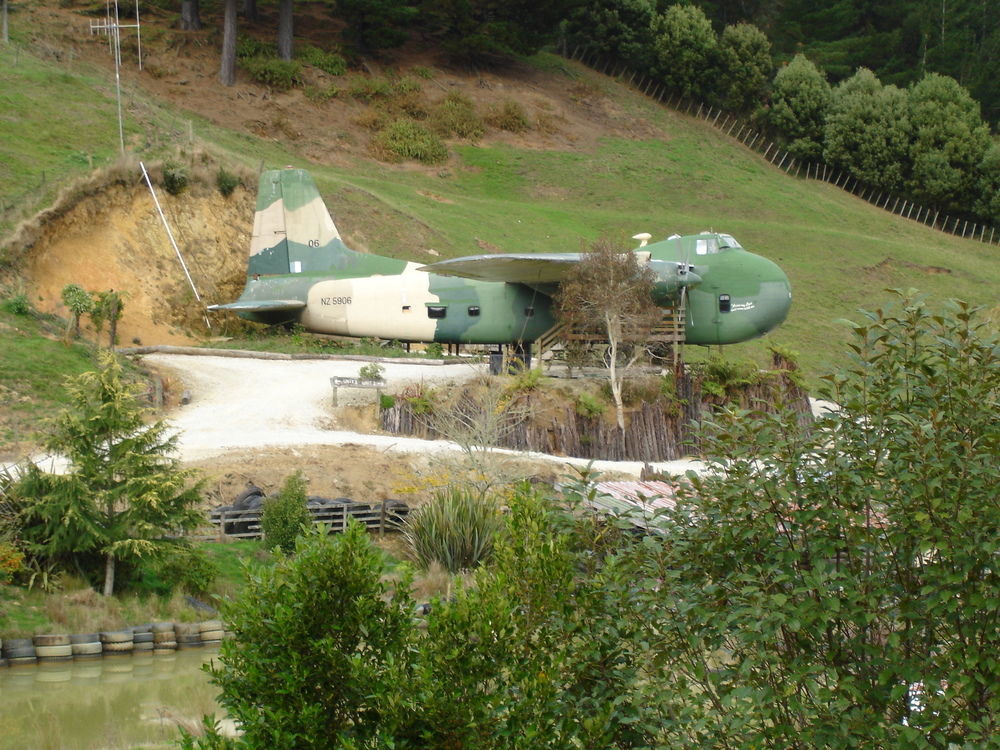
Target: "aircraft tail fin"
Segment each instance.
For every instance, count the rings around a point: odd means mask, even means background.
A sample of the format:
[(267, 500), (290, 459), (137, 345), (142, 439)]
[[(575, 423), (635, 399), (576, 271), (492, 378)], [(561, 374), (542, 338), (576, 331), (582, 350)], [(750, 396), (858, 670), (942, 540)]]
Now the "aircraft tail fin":
[(328, 271), (348, 264), (356, 253), (345, 246), (314, 181), (306, 170), (290, 169), (264, 171), (260, 177), (248, 269), (248, 275), (279, 275)]

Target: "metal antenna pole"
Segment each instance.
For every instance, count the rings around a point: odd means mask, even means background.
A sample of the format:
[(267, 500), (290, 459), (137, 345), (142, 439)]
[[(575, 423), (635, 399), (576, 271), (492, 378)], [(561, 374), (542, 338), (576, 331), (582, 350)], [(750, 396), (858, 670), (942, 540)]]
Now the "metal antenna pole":
[(121, 97), (120, 68), (121, 57), (120, 48), (120, 32), (117, 0), (115, 0), (114, 9), (114, 24), (111, 31), (113, 39), (115, 67), (116, 88), (118, 123), (121, 153), (124, 155), (125, 151), (123, 127), (123, 121)]
[[(154, 201), (155, 205), (170, 241), (197, 301), (201, 304), (202, 299), (193, 281), (186, 264), (178, 247), (161, 207), (147, 171), (142, 161), (140, 161), (140, 166), (145, 180)], [(211, 323), (206, 313), (204, 319), (209, 330), (211, 330)]]
[[(138, 0), (136, 0), (136, 24), (121, 25), (119, 17), (118, 1), (114, 0), (113, 13), (112, 17), (112, 7), (109, 0), (106, 7), (106, 20), (103, 24), (91, 22), (91, 32), (107, 32), (109, 37), (109, 45), (115, 61), (115, 70), (117, 105), (118, 121), (121, 153), (125, 153), (124, 135), (121, 94), (120, 66), (121, 62), (120, 39), (120, 32), (122, 28), (135, 28), (140, 35)], [(141, 56), (141, 35), (139, 41), (139, 68), (142, 69)]]

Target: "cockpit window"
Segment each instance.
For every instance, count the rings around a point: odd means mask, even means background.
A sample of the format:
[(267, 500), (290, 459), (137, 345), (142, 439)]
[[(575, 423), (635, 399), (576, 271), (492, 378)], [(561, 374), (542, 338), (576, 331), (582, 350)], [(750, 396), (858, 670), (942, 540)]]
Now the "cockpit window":
[(709, 237), (699, 238), (696, 241), (696, 254), (701, 255), (714, 254), (718, 252), (718, 239), (714, 235)]
[(741, 245), (730, 235), (719, 235), (720, 245), (720, 249), (734, 248), (735, 249), (742, 249)]

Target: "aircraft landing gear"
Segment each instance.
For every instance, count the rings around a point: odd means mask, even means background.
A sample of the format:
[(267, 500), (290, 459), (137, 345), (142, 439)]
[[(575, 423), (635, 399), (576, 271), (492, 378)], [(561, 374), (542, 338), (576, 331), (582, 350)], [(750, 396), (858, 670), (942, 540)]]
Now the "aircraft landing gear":
[(513, 374), (531, 368), (532, 347), (531, 343), (520, 342), (515, 344), (501, 345), (489, 355), (490, 375), (499, 375), (503, 373), (506, 364), (506, 374)]

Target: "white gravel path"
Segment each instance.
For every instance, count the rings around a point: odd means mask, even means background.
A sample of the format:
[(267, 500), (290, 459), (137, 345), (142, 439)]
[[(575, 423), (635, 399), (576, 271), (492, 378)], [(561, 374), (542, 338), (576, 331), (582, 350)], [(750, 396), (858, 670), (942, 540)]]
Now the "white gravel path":
[[(229, 451), (268, 446), (336, 445), (347, 444), (367, 445), (407, 453), (423, 453), (458, 450), (453, 443), (389, 435), (367, 434), (328, 428), (333, 420), (331, 377), (356, 377), (363, 362), (351, 360), (278, 360), (155, 353), (143, 356), (147, 363), (171, 370), (190, 394), (191, 402), (176, 409), (168, 419), (180, 433), (179, 450), (182, 461), (193, 461), (217, 456)], [(385, 360), (381, 362), (389, 391), (410, 383), (441, 383), (468, 380), (484, 370), (485, 364), (422, 365)], [(638, 477), (642, 462), (594, 461), (594, 467), (603, 472), (618, 472)], [(655, 464), (658, 469), (678, 473), (700, 467), (700, 462), (683, 460)], [(586, 466), (587, 460), (529, 454), (533, 458), (541, 458), (563, 464)]]

